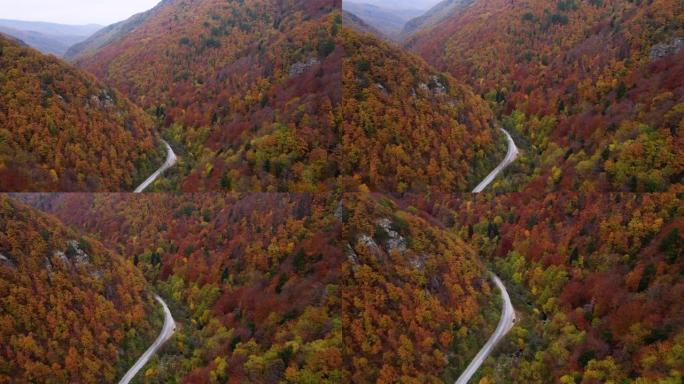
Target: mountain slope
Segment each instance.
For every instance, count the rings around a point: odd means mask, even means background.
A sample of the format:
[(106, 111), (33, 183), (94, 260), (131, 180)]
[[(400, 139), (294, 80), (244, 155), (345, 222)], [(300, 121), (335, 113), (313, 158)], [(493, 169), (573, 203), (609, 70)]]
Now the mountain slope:
[(157, 141), (152, 120), (143, 112), (118, 93), (100, 83), (90, 75), (69, 66), (54, 57), (45, 56), (0, 35), (0, 148), (0, 191), (49, 191), (132, 190), (135, 182), (144, 177), (158, 163), (162, 153), (156, 151)]
[(419, 16), (407, 21), (402, 29), (401, 34), (402, 37), (406, 37), (424, 28), (430, 28), (447, 18), (452, 17), (471, 4), (474, 0), (444, 0)]
[(481, 342), (486, 339), (498, 320), (500, 308), (492, 303), (493, 289), (474, 251), (430, 216), (412, 207), (398, 204), (381, 196), (354, 195), (348, 194), (340, 211), (345, 223), (343, 236), (348, 261), (342, 269), (342, 318), (345, 356), (345, 364), (351, 372), (350, 383), (442, 382), (452, 382), (478, 350)]
[[(499, 135), (489, 125), (490, 110), (466, 88), (432, 70), (419, 60), (371, 37), (356, 37), (353, 32), (344, 32), (338, 4), (327, 1), (299, 1), (250, 0), (243, 3), (203, 0), (188, 4), (181, 1), (166, 1), (132, 32), (77, 63), (129, 95), (144, 107), (155, 111), (165, 129), (165, 134), (182, 160), (156, 187), (160, 189), (260, 191), (319, 191), (340, 188), (351, 191), (368, 187), (374, 190), (467, 190), (468, 184), (499, 155), (496, 146)], [(359, 60), (367, 60), (373, 75), (352, 72)], [(383, 67), (382, 53), (391, 56), (397, 68)], [(372, 86), (354, 81), (357, 76), (376, 83)], [(414, 151), (419, 154), (413, 162), (406, 154)], [(369, 95), (363, 102), (357, 97), (365, 91)], [(382, 99), (392, 99), (383, 108)], [(345, 72), (340, 90), (341, 69)], [(409, 84), (398, 76), (411, 79)]]
[(186, 167), (181, 167), (172, 187), (185, 190), (220, 189), (255, 190), (306, 189), (328, 176), (334, 167), (320, 154), (335, 146), (330, 110), (340, 99), (339, 76), (339, 52), (336, 48), (335, 37), (340, 24), (339, 3), (327, 0), (303, 1), (250, 0), (243, 2), (203, 0), (190, 3), (179, 0), (170, 0), (161, 4), (132, 31), (78, 60), (77, 64), (124, 92), (140, 105), (156, 112)]
[(490, 123), (493, 115), (488, 105), (467, 87), (459, 83), (452, 77), (434, 70), (421, 59), (371, 35), (344, 28), (343, 93), (341, 132), (342, 138), (341, 180), (345, 186), (360, 185), (373, 191), (468, 191), (497, 164), (506, 152), (504, 138)]
[(497, 0), (477, 1), (435, 25), (417, 32), (407, 40), (407, 46), (432, 64), (467, 82), (497, 106), (506, 128), (523, 143), (523, 157), (517, 166), (523, 175), (537, 174), (541, 176), (520, 176), (519, 184), (552, 189), (598, 189), (614, 191), (663, 191), (671, 184), (681, 182), (684, 166), (681, 160), (684, 146), (682, 111), (684, 107), (683, 26), (684, 4), (675, 0), (638, 3), (615, 0), (583, 2), (570, 0), (553, 2), (541, 1), (515, 2)]
[(168, 0), (163, 0), (156, 6), (148, 11), (137, 14), (128, 19), (102, 28), (95, 32), (90, 34), (88, 38), (73, 44), (65, 51), (64, 56), (66, 60), (73, 61), (91, 55), (99, 49), (107, 45), (123, 38), (150, 17), (155, 14), (158, 9), (162, 8)]
[(631, 382), (640, 383), (677, 382), (684, 369), (684, 360), (680, 352), (684, 346), (684, 303), (681, 299), (684, 289), (684, 222), (681, 186), (673, 186), (670, 191), (650, 194), (571, 192), (502, 194), (498, 196), (418, 196), (405, 202), (428, 212), (447, 223), (487, 260), (506, 282), (521, 320), (474, 380), (499, 383), (563, 383)]
[(383, 37), (383, 35), (380, 31), (366, 23), (366, 22), (357, 16), (347, 11), (343, 11), (343, 25), (347, 28), (354, 30), (359, 33), (367, 33), (375, 35), (377, 37)]
[(105, 249), (100, 243), (68, 229), (55, 218), (38, 213), (4, 195), (0, 195), (0, 320), (0, 382), (26, 383), (33, 382), (114, 382), (127, 360), (135, 358), (145, 347), (145, 341), (155, 333), (148, 314), (155, 307), (147, 293), (145, 280), (132, 264)]
[(284, 379), (294, 382), (340, 383), (346, 373), (341, 361), (341, 330), (338, 298), (340, 265), (345, 260), (339, 242), (340, 225), (333, 213), (335, 207), (334, 198), (324, 195), (251, 193), (243, 196), (218, 194), (52, 194), (24, 197), (35, 206), (53, 213), (71, 225), (102, 239), (103, 243), (129, 257), (166, 298), (177, 320), (182, 324), (160, 363), (150, 362), (148, 379), (160, 382), (184, 382), (201, 383), (215, 381), (237, 383), (277, 383)]
[(283, 381), (324, 383), (371, 382), (381, 378), (394, 383), (398, 377), (432, 380), (453, 370), (458, 374), (496, 323), (500, 307), (490, 302), (492, 293), (489, 280), (474, 251), (427, 214), (378, 196), (347, 194), (341, 199), (329, 194), (249, 194), (242, 195), (204, 194), (160, 194), (138, 195), (106, 194), (56, 194), (24, 196), (33, 206), (56, 215), (71, 225), (101, 238), (105, 244), (129, 256), (170, 301), (174, 314), (182, 324), (174, 346), (160, 365), (153, 364), (149, 379), (164, 382), (208, 382), (212, 378), (230, 378), (229, 382), (276, 383)]

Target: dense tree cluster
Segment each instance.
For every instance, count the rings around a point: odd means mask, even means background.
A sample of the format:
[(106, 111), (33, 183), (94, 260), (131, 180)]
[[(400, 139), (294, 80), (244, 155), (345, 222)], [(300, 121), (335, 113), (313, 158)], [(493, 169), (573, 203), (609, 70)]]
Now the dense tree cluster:
[[(144, 348), (161, 321), (148, 292), (151, 286), (167, 299), (181, 327), (138, 377), (143, 383), (452, 383), (485, 342), (499, 318), (501, 299), (488, 278), (490, 269), (507, 281), (520, 321), (478, 374), (481, 383), (680, 383), (684, 373), (684, 187), (684, 48), (684, 3), (680, 0), (476, 0), (416, 32), (405, 44), (413, 53), (374, 37), (356, 18), (344, 27), (339, 0), (165, 0), (103, 46), (78, 58), (77, 69), (0, 36), (0, 190), (129, 190), (162, 162), (158, 134), (170, 141), (181, 160), (152, 188), (214, 194), (47, 194), (0, 196), (0, 382), (112, 382)], [(479, 196), (442, 194), (469, 190), (501, 160), (506, 145), (498, 125), (512, 133), (522, 150), (521, 158), (493, 186), (501, 191), (520, 190), (524, 193)]]
[(136, 359), (154, 338), (150, 315), (153, 305), (143, 276), (131, 263), (105, 249), (99, 242), (68, 229), (55, 218), (39, 213), (0, 194), (0, 383), (68, 382), (77, 383), (114, 382), (131, 359)]
[(189, 4), (175, 0), (159, 6), (138, 28), (76, 62), (125, 93), (158, 118), (166, 135), (181, 155), (181, 162), (157, 188), (190, 191), (325, 191), (340, 189), (347, 191), (380, 190), (384, 191), (467, 190), (492, 164), (504, 141), (492, 127), (490, 106), (452, 78), (430, 69), (423, 61), (377, 39), (342, 27), (342, 15), (337, 2), (328, 0), (300, 1), (249, 0), (244, 2), (205, 0)]
[(493, 115), (488, 105), (467, 87), (457, 83), (452, 77), (433, 70), (422, 60), (368, 34), (345, 28), (343, 34), (345, 54), (342, 64), (343, 74), (342, 131), (341, 150), (344, 155), (341, 159), (341, 172), (346, 185), (362, 184), (372, 191), (415, 192), (434, 190), (446, 192), (455, 191), (468, 191), (500, 161), (501, 154), (505, 152), (503, 137), (492, 125)]
[(411, 207), (400, 207), (387, 198), (362, 195), (347, 195), (341, 215), (344, 223), (343, 239), (348, 261), (343, 267), (342, 315), (345, 356), (345, 364), (351, 370), (350, 383), (388, 383), (439, 382), (443, 376), (447, 382), (460, 372), (479, 347), (479, 333), (474, 329), (487, 327), (489, 319), (484, 318), (486, 304), (493, 294), (487, 275), (475, 252), (458, 238), (433, 220)]
[(270, 191), (287, 190), (314, 190), (336, 174), (335, 127), (338, 123), (332, 108), (341, 101), (340, 73), (341, 51), (336, 40), (341, 27), (338, 2), (330, 0), (302, 1), (249, 0), (245, 1), (203, 0), (190, 3), (186, 1), (170, 1), (162, 5), (135, 30), (77, 62), (79, 66), (88, 70), (123, 92), (159, 118), (167, 136), (178, 149), (182, 159), (172, 186), (160, 186), (191, 191), (204, 190)]
[(609, 194), (564, 192), (545, 195), (511, 194), (498, 196), (454, 197), (416, 198), (412, 203), (432, 213), (449, 225), (484, 257), (508, 283), (522, 319), (504, 345), (499, 356), (481, 374), (492, 382), (544, 383), (548, 382), (577, 383), (613, 382), (662, 383), (678, 382), (684, 372), (684, 360), (681, 352), (684, 347), (684, 304), (681, 299), (684, 293), (684, 217), (681, 186), (671, 191), (652, 194), (613, 193)]
[(185, 382), (321, 382), (326, 383), (412, 380), (433, 381), (457, 374), (479, 347), (479, 340), (495, 321), (499, 306), (489, 303), (494, 294), (487, 275), (473, 250), (431, 218), (410, 207), (402, 208), (386, 198), (351, 194), (339, 199), (329, 195), (283, 194), (214, 195), (147, 195), (143, 196), (68, 194), (21, 196), (37, 208), (54, 213), (68, 223), (101, 238), (104, 243), (128, 256), (170, 301), (183, 328), (167, 348), (163, 362), (151, 365), (145, 377), (150, 382), (181, 380)]
[(559, 189), (654, 192), (665, 190), (670, 184), (680, 182), (684, 169), (684, 103), (684, 51), (674, 48), (684, 32), (684, 4), (679, 0), (643, 1), (608, 0), (587, 1), (567, 0), (557, 1), (535, 0), (527, 1), (496, 0), (476, 1), (448, 17), (442, 22), (418, 32), (408, 40), (407, 46), (438, 67), (467, 82), (499, 109), (506, 126), (525, 147), (518, 169), (524, 176), (515, 181), (550, 190)]
[(250, 194), (243, 197), (219, 194), (181, 195), (110, 195), (66, 194), (34, 197), (29, 201), (36, 206), (55, 213), (66, 222), (101, 238), (104, 243), (128, 256), (169, 300), (177, 320), (184, 325), (167, 348), (165, 363), (151, 366), (145, 380), (149, 382), (171, 382), (182, 379), (189, 383), (223, 382), (238, 383), (276, 383), (282, 380), (298, 383), (314, 382), (338, 384), (346, 374), (342, 361), (342, 345), (339, 306), (340, 265), (345, 259), (339, 244), (341, 224), (332, 213), (335, 201), (310, 195), (268, 194)]
[(156, 150), (157, 140), (152, 119), (117, 92), (97, 81), (93, 76), (71, 67), (52, 56), (47, 56), (0, 35), (0, 191), (41, 191), (104, 190), (109, 191), (132, 190), (135, 183), (161, 164), (162, 152)]

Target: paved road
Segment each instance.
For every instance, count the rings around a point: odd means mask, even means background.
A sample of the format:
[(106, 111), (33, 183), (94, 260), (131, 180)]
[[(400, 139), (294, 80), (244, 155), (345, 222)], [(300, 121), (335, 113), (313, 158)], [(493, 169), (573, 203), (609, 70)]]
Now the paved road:
[[(456, 380), (455, 384), (467, 384), (468, 382), (490, 354), (494, 348), (513, 327), (515, 320), (515, 312), (508, 293), (502, 282), (497, 276), (492, 274), (492, 279), (501, 292), (504, 303), (500, 320), (496, 329), (488, 341), (478, 353), (458, 379)], [(505, 130), (501, 129), (507, 137), (508, 143), (508, 150), (505, 159), (474, 189), (472, 193), (480, 193), (507, 167), (514, 162), (519, 153), (518, 149), (509, 133)]]
[(494, 181), (495, 178), (507, 167), (512, 163), (513, 163), (519, 154), (519, 151), (515, 143), (510, 135), (504, 128), (500, 129), (503, 131), (507, 138), (508, 144), (508, 150), (506, 155), (503, 161), (473, 190), (473, 193), (479, 193), (481, 192)]
[(137, 188), (135, 189), (134, 193), (142, 193), (146, 189), (164, 172), (168, 169), (175, 165), (177, 161), (177, 157), (170, 146), (166, 141), (162, 140), (167, 150), (167, 157), (165, 163), (153, 174), (144, 182)]
[(515, 322), (515, 312), (505, 287), (501, 281), (497, 276), (492, 274), (492, 279), (501, 292), (502, 297), (504, 301), (500, 320), (496, 329), (490, 338), (484, 346), (478, 353), (458, 379), (454, 384), (466, 384), (471, 378), (489, 355), (493, 349), (513, 327)]
[(164, 314), (164, 324), (161, 332), (155, 341), (136, 362), (119, 382), (119, 384), (128, 384), (147, 363), (154, 354), (160, 349), (163, 344), (171, 338), (176, 329), (175, 322), (167, 305), (160, 296), (155, 295), (155, 299), (163, 306)]

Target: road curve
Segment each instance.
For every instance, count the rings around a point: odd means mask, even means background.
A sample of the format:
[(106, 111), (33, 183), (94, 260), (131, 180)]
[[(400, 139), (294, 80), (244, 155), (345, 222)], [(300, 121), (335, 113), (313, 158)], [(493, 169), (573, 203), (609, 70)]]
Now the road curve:
[(170, 145), (164, 140), (162, 140), (167, 150), (167, 157), (165, 163), (153, 174), (144, 182), (137, 188), (135, 189), (134, 193), (142, 193), (146, 189), (164, 172), (168, 169), (175, 165), (177, 161), (177, 157)]
[(508, 148), (507, 153), (503, 161), (486, 177), (482, 181), (473, 191), (473, 193), (481, 193), (485, 188), (491, 184), (498, 175), (507, 167), (516, 160), (519, 154), (519, 151), (515, 143), (509, 133), (505, 129), (501, 128), (501, 131), (503, 131), (507, 138), (508, 144)]
[(505, 287), (501, 281), (496, 275), (492, 274), (492, 279), (501, 292), (503, 303), (501, 318), (496, 329), (485, 345), (478, 353), (458, 379), (456, 380), (455, 384), (467, 384), (468, 382), (489, 355), (493, 349), (513, 327), (515, 322), (515, 312), (508, 293)]
[[(456, 380), (455, 384), (467, 384), (468, 382), (490, 354), (493, 349), (512, 328), (515, 322), (515, 312), (506, 289), (499, 277), (492, 273), (492, 279), (502, 294), (503, 303), (502, 314), (496, 329), (484, 346), (470, 363), (460, 377)], [(514, 162), (519, 154), (518, 148), (510, 135), (503, 127), (502, 130), (507, 137), (508, 145), (507, 153), (504, 159), (473, 191), (473, 193), (480, 193), (507, 167)]]
[(171, 338), (176, 329), (175, 322), (167, 305), (160, 296), (154, 295), (155, 299), (163, 306), (164, 314), (164, 324), (161, 332), (155, 341), (144, 353), (129, 370), (119, 382), (119, 384), (128, 384), (147, 363), (154, 354), (160, 349), (163, 344)]

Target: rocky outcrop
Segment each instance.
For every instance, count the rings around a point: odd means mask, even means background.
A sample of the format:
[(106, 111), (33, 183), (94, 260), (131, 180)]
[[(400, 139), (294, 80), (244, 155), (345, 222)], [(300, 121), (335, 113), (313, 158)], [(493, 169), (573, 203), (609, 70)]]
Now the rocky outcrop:
[(289, 72), (289, 76), (292, 78), (300, 75), (310, 68), (321, 63), (317, 58), (310, 58), (304, 62), (298, 62), (292, 65)]
[(68, 240), (67, 243), (67, 247), (65, 251), (55, 251), (53, 256), (60, 260), (66, 265), (81, 265), (90, 263), (90, 257), (81, 247), (78, 241), (74, 240)]
[(377, 224), (386, 232), (388, 237), (386, 241), (387, 252), (397, 251), (403, 254), (407, 249), (407, 242), (405, 238), (392, 228), (392, 223), (390, 219), (386, 218), (379, 220)]
[(679, 53), (684, 47), (684, 37), (674, 37), (670, 43), (662, 43), (654, 45), (651, 49), (650, 56), (650, 60), (653, 61), (661, 59)]
[(12, 268), (16, 268), (16, 265), (13, 260), (1, 253), (0, 254), (0, 264), (3, 264), (8, 266)]

